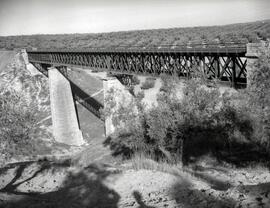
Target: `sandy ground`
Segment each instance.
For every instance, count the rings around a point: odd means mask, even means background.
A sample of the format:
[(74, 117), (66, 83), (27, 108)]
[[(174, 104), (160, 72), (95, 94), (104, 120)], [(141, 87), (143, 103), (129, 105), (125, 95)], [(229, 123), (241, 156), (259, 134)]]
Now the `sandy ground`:
[(112, 166), (99, 164), (91, 164), (84, 168), (72, 165), (67, 161), (57, 162), (41, 161), (39, 162), (29, 162), (14, 164), (0, 170), (0, 207), (113, 207), (142, 207), (146, 208), (155, 207), (223, 207), (270, 207), (270, 175), (268, 170), (262, 168), (258, 169), (241, 169), (235, 170), (222, 167), (210, 167), (190, 168), (183, 171), (168, 173), (150, 170), (138, 170), (115, 168)]

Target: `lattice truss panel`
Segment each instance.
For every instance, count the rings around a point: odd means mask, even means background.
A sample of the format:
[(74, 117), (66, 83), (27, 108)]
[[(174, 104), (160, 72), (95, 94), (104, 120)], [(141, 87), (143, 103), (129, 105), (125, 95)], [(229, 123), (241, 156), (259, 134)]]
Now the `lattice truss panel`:
[(57, 65), (71, 65), (91, 67), (102, 70), (105, 70), (119, 73), (134, 74), (147, 74), (157, 76), (162, 74), (166, 74), (174, 76), (182, 76), (187, 77), (202, 76), (209, 79), (218, 79), (224, 81), (229, 81), (233, 87), (237, 83), (246, 83), (247, 72), (246, 68), (247, 64), (247, 60), (244, 55), (232, 54), (200, 54), (162, 53), (128, 53), (106, 52), (89, 52), (85, 53), (81, 52), (45, 52), (43, 53), (30, 53), (29, 58), (30, 62)]

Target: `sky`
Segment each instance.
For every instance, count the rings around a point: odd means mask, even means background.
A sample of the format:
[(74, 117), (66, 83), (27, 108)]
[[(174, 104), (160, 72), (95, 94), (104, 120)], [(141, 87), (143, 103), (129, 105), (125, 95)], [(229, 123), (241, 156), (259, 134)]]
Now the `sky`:
[(180, 27), (199, 26), (220, 25), (270, 19), (270, 0), (135, 0), (39, 0), (0, 0), (0, 36), (15, 35), (40, 34), (79, 33), (92, 33), (146, 29), (150, 29)]

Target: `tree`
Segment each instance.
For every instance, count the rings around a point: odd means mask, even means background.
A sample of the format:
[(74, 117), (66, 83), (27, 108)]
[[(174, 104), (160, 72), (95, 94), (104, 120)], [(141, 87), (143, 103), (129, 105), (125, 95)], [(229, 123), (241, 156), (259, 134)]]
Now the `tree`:
[(33, 113), (34, 109), (30, 109), (25, 98), (23, 95), (18, 93), (9, 91), (0, 93), (0, 147), (0, 164), (3, 164), (9, 160), (14, 156), (29, 155), (34, 149), (34, 145), (32, 135), (36, 121), (36, 117)]

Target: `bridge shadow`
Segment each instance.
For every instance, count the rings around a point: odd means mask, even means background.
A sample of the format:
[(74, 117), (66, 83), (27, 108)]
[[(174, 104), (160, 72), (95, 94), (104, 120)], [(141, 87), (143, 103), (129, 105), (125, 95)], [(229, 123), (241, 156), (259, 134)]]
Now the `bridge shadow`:
[(103, 109), (103, 105), (98, 101), (92, 97), (90, 96), (77, 85), (73, 82), (70, 80), (69, 79), (73, 95), (73, 98), (83, 106), (89, 111), (95, 115), (97, 117), (102, 120), (103, 120), (100, 110)]
[[(84, 91), (77, 85), (69, 79), (66, 70), (64, 70), (58, 69), (58, 70), (65, 78), (69, 80), (71, 87), (73, 95), (73, 98), (83, 106), (97, 117), (102, 120), (103, 120), (102, 116), (101, 115), (100, 110), (103, 109), (103, 105), (98, 101), (94, 98), (92, 97)], [(47, 77), (48, 77), (48, 68), (52, 66), (51, 65), (45, 64), (36, 64), (38, 63), (34, 64), (35, 68), (41, 72), (41, 73)]]
[[(65, 208), (82, 207), (96, 207), (117, 208), (117, 204), (120, 198), (119, 194), (105, 185), (103, 182), (107, 177), (113, 174), (119, 174), (119, 171), (108, 170), (108, 167), (104, 165), (100, 165), (92, 164), (85, 168), (78, 171), (69, 171), (67, 169), (71, 165), (68, 163), (61, 163), (57, 164), (48, 162), (44, 162), (39, 169), (26, 179), (18, 183), (19, 179), (24, 172), (25, 168), (28, 167), (28, 164), (22, 164), (17, 168), (15, 176), (7, 186), (0, 191), (0, 207), (19, 208), (27, 208), (31, 207), (44, 208), (51, 207), (58, 208), (67, 207)], [(40, 174), (46, 170), (50, 170), (53, 168), (63, 168), (68, 172), (63, 181), (57, 189), (45, 193), (39, 192), (20, 192), (15, 189), (20, 185), (27, 183), (27, 181), (34, 179), (39, 174)], [(1, 194), (7, 194), (12, 197), (12, 200), (1, 200)], [(54, 181), (53, 178), (43, 178), (47, 180)]]

